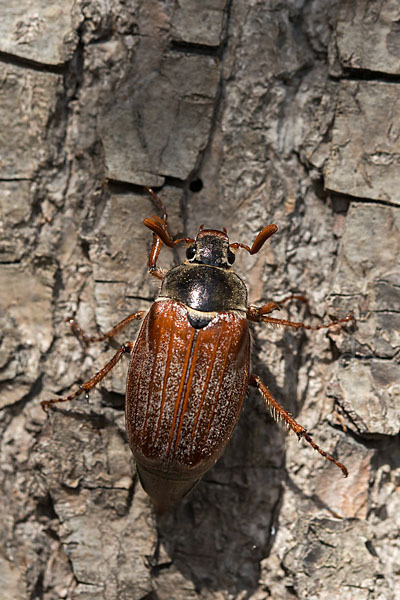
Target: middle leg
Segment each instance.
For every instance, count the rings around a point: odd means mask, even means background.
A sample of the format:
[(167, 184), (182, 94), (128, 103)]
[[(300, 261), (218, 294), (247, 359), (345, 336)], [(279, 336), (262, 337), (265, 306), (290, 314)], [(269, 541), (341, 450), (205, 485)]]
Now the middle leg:
[(145, 315), (147, 311), (139, 311), (130, 315), (121, 321), (110, 330), (107, 332), (99, 336), (91, 336), (83, 332), (83, 331), (75, 320), (69, 317), (66, 321), (70, 324), (72, 330), (76, 337), (82, 341), (86, 344), (95, 343), (103, 341), (111, 338), (124, 328), (131, 322), (134, 320), (138, 320), (142, 319)]
[(83, 393), (87, 394), (92, 389), (114, 368), (124, 354), (131, 354), (135, 343), (129, 341), (119, 348), (119, 349), (109, 362), (92, 377), (78, 388), (78, 390), (65, 397), (51, 399), (42, 401), (41, 406), (44, 411), (46, 411), (48, 407), (52, 407), (56, 404), (63, 402), (69, 402), (76, 399)]
[[(297, 329), (317, 330), (334, 326), (348, 322), (354, 321), (354, 316), (351, 314), (341, 319), (335, 320), (328, 323), (324, 323), (316, 325), (308, 325), (304, 323), (266, 316), (272, 311), (280, 308), (279, 303), (269, 302), (265, 306), (259, 307), (252, 305), (249, 306), (247, 312), (247, 317), (250, 321), (270, 323), (276, 325), (288, 326)], [(300, 299), (301, 297), (295, 298)]]

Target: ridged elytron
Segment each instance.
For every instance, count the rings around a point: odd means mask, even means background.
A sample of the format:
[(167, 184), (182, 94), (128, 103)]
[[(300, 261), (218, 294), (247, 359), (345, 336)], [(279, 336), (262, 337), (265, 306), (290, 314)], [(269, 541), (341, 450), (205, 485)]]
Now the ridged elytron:
[[(164, 205), (152, 190), (146, 188), (156, 205), (163, 210), (163, 218), (156, 216), (145, 219), (144, 224), (153, 231), (154, 239), (149, 258), (149, 272), (162, 281), (160, 293), (148, 312), (140, 311), (129, 316), (104, 335), (97, 337), (87, 336), (71, 318), (70, 322), (75, 332), (87, 343), (109, 339), (134, 319), (144, 319), (136, 342), (126, 342), (103, 369), (69, 396), (42, 402), (43, 409), (62, 401), (72, 400), (92, 389), (117, 363), (125, 352), (131, 355), (126, 388), (126, 427), (129, 444), (135, 459), (140, 480), (158, 512), (168, 510), (186, 495), (221, 456), (237, 422), (248, 385), (257, 387), (276, 419), (282, 419), (299, 437), (304, 439), (324, 457), (339, 467), (347, 477), (347, 468), (318, 446), (303, 427), (295, 421), (273, 397), (259, 376), (250, 372), (250, 344), (249, 321), (313, 330), (348, 322), (352, 316), (316, 326), (270, 317), (269, 313), (281, 307), (272, 301), (261, 307), (249, 306), (246, 286), (232, 268), (236, 253), (241, 247), (252, 255), (257, 253), (278, 228), (273, 224), (264, 227), (250, 247), (241, 243), (230, 243), (226, 231), (200, 228), (196, 238), (173, 239), (167, 226), (167, 215)], [(186, 244), (186, 261), (166, 272), (156, 265), (162, 245), (172, 248), (181, 243)]]

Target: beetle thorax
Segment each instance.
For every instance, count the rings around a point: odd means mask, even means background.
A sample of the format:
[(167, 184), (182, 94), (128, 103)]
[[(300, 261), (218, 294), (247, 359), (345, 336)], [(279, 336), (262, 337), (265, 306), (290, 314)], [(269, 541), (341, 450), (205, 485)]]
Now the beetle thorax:
[(164, 278), (160, 293), (160, 298), (170, 298), (178, 301), (192, 309), (209, 313), (233, 310), (246, 311), (247, 307), (247, 291), (244, 283), (234, 271), (203, 264), (182, 264), (170, 270)]

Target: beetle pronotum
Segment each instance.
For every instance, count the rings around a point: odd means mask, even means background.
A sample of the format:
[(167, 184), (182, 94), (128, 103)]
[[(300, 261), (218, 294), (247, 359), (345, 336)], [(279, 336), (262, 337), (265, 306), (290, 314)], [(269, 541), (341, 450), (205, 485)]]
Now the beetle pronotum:
[[(133, 320), (144, 319), (135, 343), (127, 341), (103, 368), (71, 395), (41, 402), (44, 409), (60, 402), (70, 401), (88, 392), (110, 372), (124, 354), (131, 354), (126, 389), (126, 427), (129, 444), (136, 461), (138, 474), (144, 488), (152, 499), (156, 510), (162, 512), (172, 507), (188, 493), (221, 456), (237, 422), (248, 385), (257, 387), (276, 420), (282, 420), (299, 438), (303, 438), (324, 457), (341, 469), (344, 475), (348, 474), (346, 467), (318, 446), (310, 436), (272, 396), (260, 377), (250, 372), (250, 342), (249, 321), (314, 330), (348, 322), (353, 319), (351, 315), (333, 322), (314, 326), (268, 316), (280, 306), (272, 301), (261, 307), (248, 305), (246, 285), (232, 269), (236, 251), (243, 249), (254, 255), (277, 230), (276, 224), (268, 225), (258, 234), (251, 247), (238, 242), (230, 243), (225, 229), (222, 231), (200, 228), (196, 238), (181, 238), (174, 240), (167, 225), (167, 213), (163, 204), (153, 191), (146, 188), (156, 205), (163, 210), (163, 218), (156, 216), (145, 219), (144, 224), (155, 234), (149, 257), (149, 272), (162, 281), (159, 295), (148, 312), (142, 311), (130, 315), (101, 337), (90, 337), (83, 333), (75, 322), (70, 320), (75, 333), (88, 343), (111, 338)], [(179, 244), (186, 244), (186, 261), (166, 272), (156, 265), (162, 245), (173, 248)]]

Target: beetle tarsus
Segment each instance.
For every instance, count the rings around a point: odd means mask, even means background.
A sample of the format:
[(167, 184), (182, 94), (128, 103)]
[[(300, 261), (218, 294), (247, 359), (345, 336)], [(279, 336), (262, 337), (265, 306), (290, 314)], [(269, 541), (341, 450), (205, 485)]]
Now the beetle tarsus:
[(145, 191), (150, 195), (156, 207), (160, 208), (163, 213), (163, 219), (166, 224), (168, 216), (166, 208), (164, 204), (157, 194), (149, 187), (148, 186), (144, 186)]
[(303, 427), (302, 430), (297, 433), (298, 439), (302, 438), (306, 440), (311, 446), (325, 458), (333, 463), (342, 470), (344, 477), (348, 477), (348, 471), (345, 466), (323, 450), (315, 443), (311, 437)]

